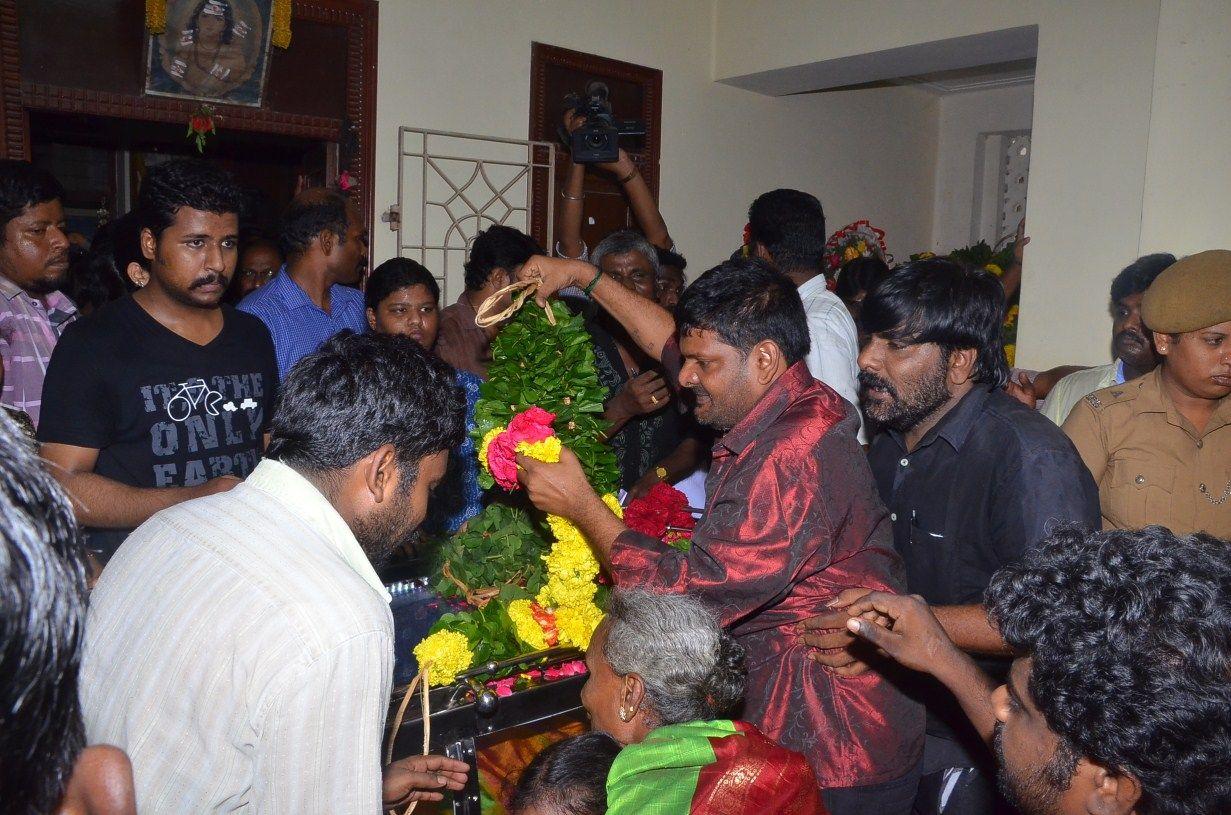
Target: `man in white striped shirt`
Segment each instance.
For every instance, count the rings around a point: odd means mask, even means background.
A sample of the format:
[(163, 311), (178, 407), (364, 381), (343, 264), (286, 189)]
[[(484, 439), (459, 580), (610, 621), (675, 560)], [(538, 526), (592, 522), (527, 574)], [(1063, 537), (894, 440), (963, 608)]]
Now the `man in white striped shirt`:
[[(444, 474), (449, 449), (462, 440), (464, 402), (451, 370), (404, 338), (343, 333), (292, 368), (279, 395), (268, 454), (244, 483), (226, 493), (187, 502), (154, 515), (123, 543), (93, 591), (87, 622), (81, 693), (89, 741), (119, 745), (132, 759), (140, 812), (376, 813), (382, 805), (380, 745), (391, 688), (393, 633), (389, 597), (374, 569), (423, 520), (430, 491)], [(467, 765), (431, 756), (400, 773), (403, 789), (384, 789), (386, 801), (406, 798), (411, 789), (461, 788)]]

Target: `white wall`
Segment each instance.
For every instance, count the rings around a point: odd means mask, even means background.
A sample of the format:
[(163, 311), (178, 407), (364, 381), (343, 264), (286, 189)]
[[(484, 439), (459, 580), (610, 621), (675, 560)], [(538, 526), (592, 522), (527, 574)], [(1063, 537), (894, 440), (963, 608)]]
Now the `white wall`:
[[(910, 3), (864, 0), (856, 9), (842, 0), (717, 0), (715, 77), (719, 80), (960, 37), (971, 37), (1023, 26), (1037, 26), (1037, 62), (1032, 133), (1033, 150), (1027, 219), (1032, 242), (1025, 258), (1017, 358), (1027, 367), (1046, 367), (1064, 362), (1102, 363), (1107, 357), (1107, 284), (1116, 271), (1137, 252), (1142, 238), (1147, 146), (1154, 128), (1169, 135), (1175, 153), (1185, 153), (1194, 177), (1225, 178), (1227, 149), (1192, 150), (1197, 137), (1181, 130), (1193, 106), (1214, 102), (1207, 90), (1190, 89), (1177, 104), (1183, 115), (1172, 125), (1151, 121), (1160, 0), (919, 0)], [(1187, 11), (1193, 0), (1167, 0), (1167, 17), (1211, 27), (1225, 46), (1227, 27), (1211, 1), (1204, 12)], [(1195, 204), (1160, 186), (1156, 197), (1164, 207), (1189, 209)], [(1155, 177), (1171, 172), (1177, 158), (1161, 158)], [(1201, 56), (1204, 66), (1228, 72), (1220, 58)], [(1222, 112), (1198, 114), (1195, 119), (1212, 123), (1229, 114)], [(1208, 75), (1186, 76), (1178, 65), (1176, 73), (1191, 82), (1208, 82)], [(1177, 49), (1164, 44), (1161, 62), (1166, 63)], [(1215, 200), (1226, 203), (1226, 183)]]
[(1164, 0), (1160, 17), (1156, 56), (1139, 253), (1167, 251), (1180, 255), (1212, 248), (1231, 248), (1231, 4), (1223, 0)]
[[(931, 251), (944, 252), (967, 245), (977, 239), (972, 231), (978, 219), (975, 191), (983, 176), (979, 161), (978, 149), (981, 133), (1026, 130), (1031, 128), (1033, 104), (1033, 85), (1021, 85), (951, 94), (941, 97), (939, 103), (937, 151)], [(982, 236), (992, 240), (997, 236)]]
[[(396, 198), (396, 135), (400, 125), (518, 138), (527, 137), (531, 41), (538, 41), (659, 68), (664, 72), (660, 203), (673, 237), (696, 273), (727, 257), (739, 242), (749, 203), (759, 193), (782, 185), (813, 191), (821, 198), (833, 228), (865, 216), (887, 230), (890, 250), (902, 257), (927, 245), (931, 238), (937, 99), (915, 88), (890, 88), (771, 98), (713, 82), (711, 8), (709, 0), (594, 2), (547, 0), (531, 3), (502, 0), (383, 0), (380, 4), (375, 208), (382, 213)], [(379, 222), (373, 229), (377, 261), (396, 254), (396, 235)]]

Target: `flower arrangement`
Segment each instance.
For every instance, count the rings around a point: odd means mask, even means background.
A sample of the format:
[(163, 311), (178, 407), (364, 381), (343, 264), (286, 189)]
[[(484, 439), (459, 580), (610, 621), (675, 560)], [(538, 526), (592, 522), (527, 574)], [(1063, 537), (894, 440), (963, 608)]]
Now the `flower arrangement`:
[[(580, 530), (565, 518), (549, 515), (542, 519), (510, 503), (519, 488), (516, 459), (518, 453), (548, 462), (558, 462), (564, 445), (570, 447), (610, 510), (622, 514), (613, 492), (619, 477), (613, 452), (598, 439), (605, 426), (601, 418), (606, 391), (598, 381), (591, 342), (581, 317), (571, 314), (563, 304), (553, 302), (554, 326), (539, 307), (522, 308), (502, 330), (491, 347), (493, 360), (476, 409), (476, 436), (481, 485), (492, 491), (493, 502), (439, 549), (441, 579), (436, 587), (445, 595), (466, 603), (442, 617), (413, 651), (431, 686), (451, 684), (460, 673), (492, 661), (505, 661), (552, 647), (586, 648), (601, 618), (606, 588), (599, 585), (601, 567)], [(508, 692), (521, 681), (516, 676), (494, 679)]]
[(653, 486), (646, 495), (630, 502), (624, 513), (624, 521), (629, 528), (660, 540), (669, 545), (686, 551), (689, 547), (696, 520), (688, 509), (687, 497), (672, 485), (662, 482)]
[(193, 141), (199, 152), (203, 153), (208, 135), (216, 132), (216, 120), (221, 120), (221, 116), (217, 115), (213, 107), (207, 104), (201, 104), (189, 119), (186, 137)]
[(884, 239), (885, 231), (875, 227), (866, 219), (861, 219), (845, 226), (834, 233), (825, 244), (824, 255), (825, 272), (831, 278), (835, 275), (843, 263), (861, 257), (879, 257), (887, 263), (892, 263), (892, 256), (888, 252)]
[[(992, 246), (985, 240), (951, 251), (946, 257), (972, 267), (986, 270), (998, 277), (1002, 277), (1007, 269), (1016, 262), (1015, 250), (1017, 239), (1013, 236), (1006, 236)], [(1015, 364), (1015, 348), (1019, 310), (1019, 305), (1012, 300), (1006, 313), (1001, 332), (1006, 359), (1010, 367)], [(935, 253), (929, 251), (910, 255), (911, 260), (921, 260), (936, 257)]]

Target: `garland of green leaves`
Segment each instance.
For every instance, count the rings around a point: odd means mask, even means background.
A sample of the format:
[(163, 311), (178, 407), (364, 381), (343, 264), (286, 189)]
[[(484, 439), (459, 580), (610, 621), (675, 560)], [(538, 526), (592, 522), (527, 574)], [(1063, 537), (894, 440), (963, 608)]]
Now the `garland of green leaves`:
[[(473, 435), (478, 446), (488, 431), (508, 424), (515, 415), (534, 405), (557, 415), (554, 426), (561, 443), (577, 456), (592, 486), (600, 495), (617, 490), (619, 474), (615, 454), (600, 437), (607, 425), (601, 418), (607, 393), (598, 378), (591, 338), (582, 316), (572, 314), (564, 304), (554, 300), (551, 305), (558, 324), (551, 326), (543, 309), (529, 303), (504, 327), (492, 344), (492, 361), (475, 410), (476, 428)], [(492, 476), (481, 468), (479, 480), (484, 489), (493, 488)]]
[[(554, 426), (561, 442), (577, 456), (591, 484), (602, 494), (615, 491), (619, 477), (615, 454), (600, 438), (607, 425), (602, 416), (607, 392), (598, 379), (591, 337), (582, 316), (572, 314), (563, 303), (552, 301), (556, 325), (550, 325), (544, 310), (530, 301), (501, 331), (492, 343), (492, 360), (476, 406), (476, 448), (488, 431), (508, 424), (514, 416), (534, 405), (556, 414)], [(507, 606), (515, 600), (533, 600), (548, 580), (543, 558), (551, 549), (553, 535), (538, 513), (526, 510), (520, 496), (496, 488), (487, 469), (480, 467), (480, 483), (494, 498), (485, 509), (437, 550), (436, 567), (441, 576), (435, 588), (446, 597), (473, 599), (472, 590), (486, 590), (491, 601), (442, 616), (430, 633), (448, 630), (460, 632), (474, 645), (474, 664), (509, 659), (527, 651), (519, 640)], [(605, 593), (601, 587), (597, 600), (601, 608)]]

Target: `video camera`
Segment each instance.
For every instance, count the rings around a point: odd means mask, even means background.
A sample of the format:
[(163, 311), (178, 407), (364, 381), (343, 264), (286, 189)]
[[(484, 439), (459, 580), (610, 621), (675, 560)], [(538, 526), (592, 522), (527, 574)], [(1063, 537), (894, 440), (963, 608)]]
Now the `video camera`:
[(645, 124), (636, 120), (616, 120), (613, 116), (611, 104), (608, 99), (609, 90), (604, 82), (592, 81), (586, 85), (584, 96), (576, 93), (570, 93), (565, 98), (565, 104), (577, 116), (585, 118), (585, 122), (570, 134), (561, 127), (561, 137), (569, 146), (573, 161), (577, 163), (608, 163), (618, 160), (619, 140), (620, 135), (645, 135)]

